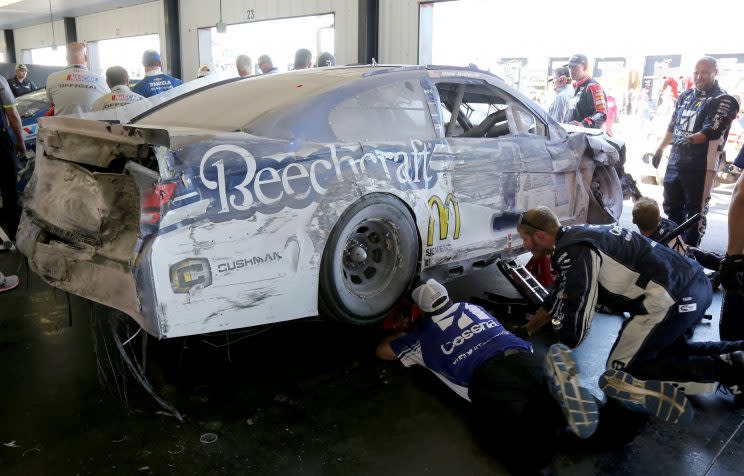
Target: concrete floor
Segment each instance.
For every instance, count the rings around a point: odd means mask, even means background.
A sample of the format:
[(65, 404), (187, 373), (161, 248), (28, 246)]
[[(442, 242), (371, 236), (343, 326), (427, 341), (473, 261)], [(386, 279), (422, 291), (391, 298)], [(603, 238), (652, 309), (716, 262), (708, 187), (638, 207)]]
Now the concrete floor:
[[(146, 343), (147, 376), (157, 393), (181, 412), (184, 422), (166, 414), (127, 372), (109, 334), (112, 318), (124, 342), (138, 329), (126, 319), (120, 320), (82, 299), (56, 291), (28, 273), (18, 254), (0, 253), (0, 268), (6, 273), (17, 271), (22, 280), (20, 288), (0, 295), (0, 366), (5, 377), (0, 398), (0, 474), (348, 474), (506, 474), (502, 466), (478, 446), (466, 422), (466, 404), (425, 371), (405, 369), (401, 364), (378, 361), (373, 356), (378, 335), (310, 319), (251, 330), (229, 345), (224, 337), (178, 339)], [(631, 444), (598, 450), (578, 447), (562, 448), (556, 462), (557, 474), (576, 475), (740, 475), (744, 450), (744, 411), (734, 409), (729, 396), (717, 394), (692, 398), (697, 413), (692, 426), (651, 424)], [(578, 352), (582, 374), (587, 382), (596, 382), (620, 324), (619, 317), (597, 314), (588, 340)], [(702, 245), (709, 250), (722, 250), (725, 244), (725, 214), (729, 196), (719, 192), (714, 198), (710, 229)], [(450, 286), (453, 295), (466, 297), (493, 283), (494, 271), (488, 269)], [(715, 321), (698, 327), (695, 339), (716, 339), (721, 293), (717, 292), (709, 312)], [(129, 355), (142, 361), (143, 333), (126, 343)], [(644, 186), (644, 194), (659, 196), (659, 187)], [(631, 205), (627, 202), (622, 224), (628, 225)]]

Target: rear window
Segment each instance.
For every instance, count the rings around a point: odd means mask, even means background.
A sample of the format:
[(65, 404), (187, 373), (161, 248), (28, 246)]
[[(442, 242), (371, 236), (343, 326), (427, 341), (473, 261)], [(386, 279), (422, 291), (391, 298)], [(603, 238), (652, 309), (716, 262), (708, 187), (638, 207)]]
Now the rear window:
[(329, 124), (337, 138), (342, 141), (405, 141), (415, 138), (427, 140), (436, 138), (430, 114), (426, 105), (424, 93), (418, 81), (409, 79), (381, 85), (360, 93), (336, 105), (329, 113)]

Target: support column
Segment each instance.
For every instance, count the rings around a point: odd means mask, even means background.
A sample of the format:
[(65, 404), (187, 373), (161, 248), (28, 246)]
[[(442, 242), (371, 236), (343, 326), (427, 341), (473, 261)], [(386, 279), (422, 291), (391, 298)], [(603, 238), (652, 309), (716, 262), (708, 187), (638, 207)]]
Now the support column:
[(167, 62), (168, 60), (168, 74), (182, 79), (181, 54), (180, 27), (179, 14), (179, 0), (163, 0), (164, 7), (165, 39)]
[(65, 44), (71, 43), (73, 42), (77, 42), (76, 21), (74, 17), (64, 17), (65, 40)]
[(358, 42), (358, 63), (363, 64), (368, 64), (372, 62), (373, 58), (379, 62), (379, 52), (378, 48), (379, 40), (379, 0), (359, 0)]
[(12, 29), (4, 30), (4, 37), (6, 49), (6, 62), (11, 63), (17, 63), (16, 55), (14, 37), (14, 32)]

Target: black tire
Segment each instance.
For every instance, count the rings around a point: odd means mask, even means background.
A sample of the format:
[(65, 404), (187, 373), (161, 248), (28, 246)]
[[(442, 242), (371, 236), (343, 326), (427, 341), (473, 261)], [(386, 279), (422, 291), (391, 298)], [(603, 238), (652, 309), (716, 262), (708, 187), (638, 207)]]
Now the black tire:
[(356, 325), (373, 325), (382, 321), (390, 310), (409, 288), (417, 268), (419, 253), (419, 241), (415, 223), (408, 210), (398, 199), (386, 194), (371, 194), (350, 206), (342, 215), (332, 230), (325, 247), (320, 267), (319, 308), (322, 315)]
[(590, 201), (587, 222), (593, 224), (608, 224), (617, 222), (622, 214), (623, 202), (623, 197), (622, 186), (615, 169), (609, 166), (599, 166), (595, 168), (590, 185), (589, 195)]

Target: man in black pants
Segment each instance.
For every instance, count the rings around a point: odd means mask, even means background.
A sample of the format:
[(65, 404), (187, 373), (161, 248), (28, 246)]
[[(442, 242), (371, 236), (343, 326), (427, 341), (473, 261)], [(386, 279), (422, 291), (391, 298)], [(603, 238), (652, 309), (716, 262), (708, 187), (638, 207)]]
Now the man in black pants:
[[(560, 344), (551, 346), (544, 363), (534, 355), (531, 344), (507, 331), (498, 321), (481, 307), (467, 303), (452, 303), (444, 286), (431, 279), (416, 286), (411, 295), (424, 314), (408, 332), (384, 337), (377, 347), (377, 356), (386, 360), (398, 359), (406, 366), (420, 365), (430, 370), (458, 395), (471, 402), (476, 429), (493, 452), (515, 473), (531, 473), (549, 464), (561, 430), (567, 426), (579, 438), (586, 439), (594, 434), (599, 424), (599, 411), (595, 399), (587, 389), (581, 386), (575, 362), (569, 349)], [(634, 418), (626, 413), (624, 419), (615, 419), (614, 432), (624, 432), (616, 423), (622, 421), (629, 427)], [(606, 416), (612, 405), (606, 405), (602, 410), (602, 419)]]
[[(689, 404), (677, 395), (677, 390), (692, 389), (706, 383), (718, 382), (730, 388), (744, 384), (744, 341), (690, 342), (687, 337), (713, 301), (711, 285), (700, 265), (665, 246), (659, 246), (638, 234), (614, 225), (601, 226), (593, 225), (562, 227), (554, 213), (548, 207), (537, 207), (522, 214), (517, 227), (526, 249), (538, 258), (552, 255), (552, 265), (559, 273), (548, 296), (526, 328), (531, 333), (550, 322), (560, 341), (573, 348), (579, 346), (588, 334), (597, 302), (630, 312), (632, 317), (625, 321), (607, 359), (607, 370), (600, 380), (600, 386), (608, 396), (618, 399), (629, 408), (651, 407), (655, 416), (686, 418)], [(663, 399), (648, 395), (647, 390), (663, 393)]]
[[(19, 221), (17, 203), (15, 156), (25, 154), (26, 150), (21, 130), (21, 120), (15, 105), (15, 100), (8, 83), (4, 77), (0, 76), (0, 105), (3, 111), (0, 115), (0, 191), (2, 198), (2, 208), (0, 208), (0, 224), (6, 231), (10, 239), (14, 240)], [(16, 143), (13, 144), (10, 135), (11, 131), (15, 135)]]
[[(721, 339), (744, 339), (744, 174), (741, 174), (737, 182), (731, 200), (728, 218), (728, 242), (726, 255), (721, 264), (720, 270), (721, 282), (725, 290), (720, 319), (719, 330)], [(729, 389), (734, 393), (736, 406), (744, 406), (744, 388), (738, 387)], [(735, 165), (744, 169), (744, 147), (735, 160)]]
[(698, 247), (705, 232), (707, 211), (712, 187), (730, 125), (739, 109), (738, 101), (720, 88), (715, 78), (718, 72), (716, 59), (705, 55), (696, 63), (694, 75), (695, 87), (684, 91), (680, 96), (666, 132), (653, 158), (653, 165), (657, 168), (666, 146), (673, 144), (664, 179), (664, 211), (669, 219), (680, 224), (699, 212), (702, 217), (697, 226), (688, 229), (684, 238), (688, 245)]

